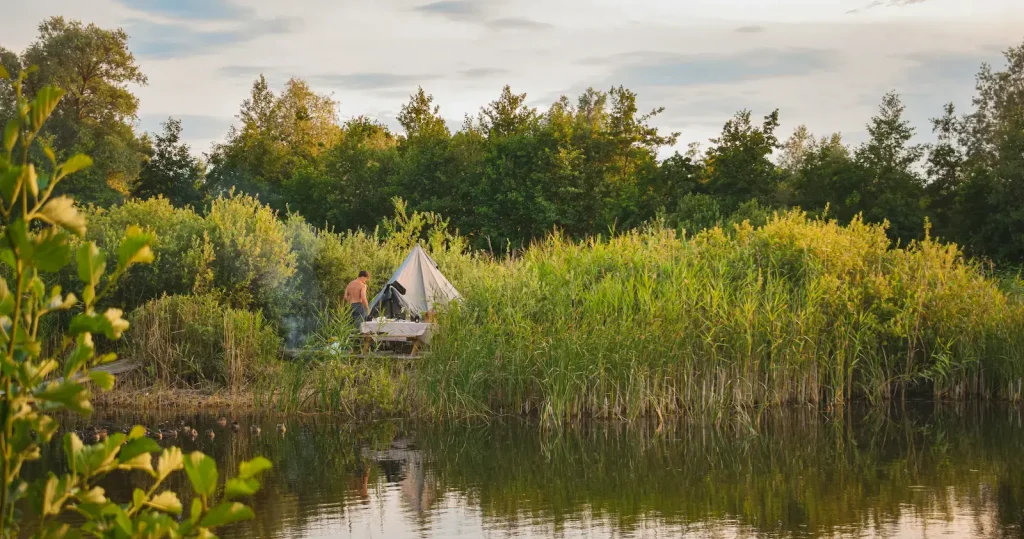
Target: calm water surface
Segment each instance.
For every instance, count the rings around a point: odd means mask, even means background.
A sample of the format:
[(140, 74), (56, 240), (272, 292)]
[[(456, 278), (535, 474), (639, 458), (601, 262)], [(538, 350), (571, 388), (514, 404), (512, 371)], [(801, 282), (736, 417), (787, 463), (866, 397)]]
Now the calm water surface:
[[(839, 417), (804, 409), (765, 414), (755, 421), (720, 424), (684, 423), (663, 426), (592, 423), (559, 430), (545, 430), (526, 422), (510, 421), (485, 425), (428, 425), (397, 422), (357, 426), (329, 417), (284, 419), (288, 432), (279, 434), (274, 427), (282, 418), (223, 415), (241, 424), (237, 432), (216, 425), (217, 414), (182, 416), (96, 413), (92, 423), (113, 426), (185, 421), (201, 432), (213, 428), (216, 438), (170, 440), (187, 451), (199, 449), (215, 457), (221, 469), (237, 470), (238, 463), (259, 454), (268, 457), (276, 466), (253, 503), (258, 519), (221, 532), (222, 537), (494, 538), (515, 537), (1024, 537), (1024, 431), (1020, 409), (1003, 407), (920, 407), (909, 410), (882, 412), (851, 411)], [(124, 474), (109, 478), (104, 487), (118, 499), (130, 499), (131, 488), (146, 484), (144, 477)], [(46, 452), (42, 468), (62, 469), (59, 447)], [(180, 473), (175, 490), (187, 491), (185, 475)], [(257, 436), (248, 429), (255, 423), (263, 429)]]

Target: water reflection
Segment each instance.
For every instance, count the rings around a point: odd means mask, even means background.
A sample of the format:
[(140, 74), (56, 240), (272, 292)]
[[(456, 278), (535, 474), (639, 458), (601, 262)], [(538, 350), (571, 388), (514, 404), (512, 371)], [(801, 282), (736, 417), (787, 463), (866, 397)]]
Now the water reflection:
[[(225, 537), (680, 537), (1024, 537), (1024, 430), (1019, 409), (1000, 407), (920, 407), (883, 413), (854, 410), (835, 418), (807, 409), (770, 413), (748, 423), (652, 425), (593, 423), (555, 431), (516, 421), (473, 426), (384, 423), (358, 427), (327, 417), (287, 419), (287, 434), (275, 431), (280, 417), (226, 417), (239, 423), (238, 431), (217, 425), (218, 413), (185, 417), (98, 413), (93, 422), (114, 427), (137, 422), (148, 425), (187, 423), (201, 432), (213, 428), (216, 437), (171, 440), (187, 451), (197, 448), (215, 457), (222, 469), (237, 469), (238, 463), (259, 454), (269, 457), (276, 467), (253, 502), (258, 518), (221, 533)], [(126, 495), (145, 478), (124, 473), (107, 480), (106, 490)], [(42, 466), (61, 468), (60, 447), (48, 450)], [(187, 492), (183, 474), (174, 487)]]

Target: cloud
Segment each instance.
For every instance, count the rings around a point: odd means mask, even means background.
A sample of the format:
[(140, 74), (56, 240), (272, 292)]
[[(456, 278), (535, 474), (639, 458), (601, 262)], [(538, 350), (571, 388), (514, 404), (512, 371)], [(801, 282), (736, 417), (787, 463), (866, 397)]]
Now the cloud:
[(508, 17), (492, 18), (484, 11), (482, 2), (470, 0), (444, 0), (415, 7), (414, 11), (429, 15), (440, 16), (454, 21), (481, 24), (491, 29), (498, 30), (544, 30), (552, 28), (551, 24), (534, 20), (529, 18), (512, 16)]
[(760, 33), (766, 31), (766, 29), (764, 26), (754, 25), (750, 25), (746, 26), (742, 26), (736, 29), (735, 32), (740, 33)]
[(420, 12), (433, 15), (437, 15), (456, 20), (480, 19), (483, 14), (479, 3), (471, 0), (443, 0), (423, 5), (417, 6), (414, 10)]
[(465, 78), (476, 79), (489, 78), (498, 75), (509, 74), (508, 70), (500, 68), (493, 68), (482, 67), (478, 68), (472, 68), (459, 71), (458, 74)]
[(324, 74), (314, 75), (307, 78), (310, 82), (331, 86), (359, 90), (368, 90), (391, 89), (401, 87), (413, 87), (421, 84), (425, 81), (436, 79), (436, 75), (384, 73), (380, 72), (364, 72), (360, 73), (338, 74)]
[(656, 86), (668, 86), (677, 87), (732, 83), (769, 78), (805, 75), (829, 69), (836, 61), (837, 55), (834, 51), (815, 49), (757, 49), (726, 55), (674, 55), (662, 53), (627, 53), (607, 58), (591, 58), (583, 61), (588, 65), (610, 65), (614, 67), (609, 76), (611, 84), (624, 84), (631, 87)]
[(847, 11), (847, 14), (853, 14), (881, 7), (895, 7), (912, 5), (924, 3), (929, 0), (874, 0), (869, 3), (861, 7)]
[(251, 17), (253, 12), (251, 8), (244, 8), (236, 5), (229, 0), (117, 0), (118, 3), (135, 10), (147, 13), (182, 19), (197, 20), (247, 19)]
[(998, 63), (1001, 54), (998, 48), (972, 53), (932, 52), (911, 54), (902, 56), (913, 64), (906, 72), (906, 79), (912, 81), (927, 81), (935, 83), (959, 83), (973, 85), (975, 76), (979, 71), (983, 63)]
[(139, 121), (139, 127), (145, 132), (161, 133), (163, 129), (162, 125), (170, 116), (181, 120), (183, 138), (190, 140), (203, 139), (215, 139), (222, 138), (227, 132), (234, 121), (233, 117), (187, 114), (178, 114), (164, 115), (151, 113), (140, 116)]
[(554, 26), (547, 23), (536, 21), (530, 19), (517, 17), (510, 17), (508, 18), (503, 18), (487, 21), (486, 25), (492, 28), (502, 30), (543, 30), (552, 28)]
[(261, 73), (266, 74), (275, 72), (274, 69), (266, 66), (246, 65), (226, 65), (217, 69), (217, 74), (227, 78), (255, 78)]
[(131, 20), (125, 27), (130, 36), (130, 46), (133, 52), (143, 57), (158, 58), (171, 58), (212, 52), (217, 49), (251, 41), (265, 36), (291, 33), (300, 26), (300, 19), (286, 17), (279, 17), (272, 19), (255, 19), (244, 22), (228, 29), (208, 30), (197, 29), (193, 24), (176, 22), (164, 23), (141, 20)]

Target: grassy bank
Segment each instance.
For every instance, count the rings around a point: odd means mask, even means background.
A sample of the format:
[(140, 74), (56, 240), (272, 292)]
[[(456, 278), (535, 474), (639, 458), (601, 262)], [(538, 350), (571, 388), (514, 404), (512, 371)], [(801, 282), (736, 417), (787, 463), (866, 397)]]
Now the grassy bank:
[[(1024, 297), (1020, 277), (991, 276), (991, 269), (964, 258), (958, 248), (931, 239), (893, 247), (883, 227), (854, 222), (846, 226), (792, 212), (771, 217), (755, 228), (746, 223), (690, 235), (657, 225), (602, 240), (573, 241), (558, 234), (504, 259), (467, 252), (466, 242), (437, 216), (403, 212), (374, 234), (336, 234), (315, 229), (296, 216), (278, 221), (253, 199), (238, 197), (221, 203), (215, 222), (199, 223), (194, 216), (160, 217), (161, 226), (177, 222), (205, 232), (204, 240), (159, 242), (155, 267), (182, 272), (193, 280), (172, 296), (137, 302), (123, 353), (144, 364), (132, 389), (146, 386), (244, 394), (250, 405), (288, 411), (340, 411), (361, 417), (419, 413), (437, 418), (523, 414), (559, 421), (580, 417), (625, 417), (748, 413), (757, 407), (791, 404), (838, 406), (859, 398), (877, 403), (911, 395), (942, 399), (1021, 399), (1024, 370)], [(424, 244), (466, 299), (443, 314), (428, 356), (412, 365), (379, 360), (351, 360), (316, 351), (331, 342), (350, 343), (351, 331), (336, 304), (344, 285), (357, 268), (371, 268), (377, 289), (416, 241)], [(254, 269), (270, 262), (261, 245), (271, 240), (285, 262), (274, 271), (275, 289)], [(152, 213), (129, 207), (100, 215), (118, 224)], [(299, 360), (282, 359), (285, 347), (307, 349)], [(154, 284), (168, 277), (158, 271), (138, 277)], [(149, 201), (159, 212), (183, 212)], [(243, 285), (222, 286), (244, 274)]]
[(1006, 292), (976, 264), (963, 259), (956, 247), (929, 240), (893, 249), (882, 227), (854, 222), (846, 227), (793, 212), (777, 216), (761, 227), (740, 226), (729, 232), (714, 228), (687, 239), (674, 231), (656, 227), (603, 241), (573, 242), (556, 235), (528, 250), (512, 263), (501, 265), (465, 293), (467, 300), (442, 318), (442, 328), (422, 366), (423, 387), (435, 415), (537, 414), (555, 420), (587, 416), (635, 417), (718, 412), (789, 403), (839, 405), (860, 397), (876, 403), (910, 393), (945, 399), (1002, 398), (1019, 401), (1024, 363), (1024, 307), (1018, 294)]

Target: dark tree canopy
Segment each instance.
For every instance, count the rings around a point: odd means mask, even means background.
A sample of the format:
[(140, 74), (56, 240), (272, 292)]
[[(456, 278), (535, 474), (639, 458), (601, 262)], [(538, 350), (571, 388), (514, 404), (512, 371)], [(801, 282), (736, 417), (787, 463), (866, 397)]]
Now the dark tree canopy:
[[(295, 211), (317, 225), (338, 230), (375, 229), (390, 212), (395, 196), (405, 200), (410, 211), (427, 211), (443, 216), (478, 248), (499, 252), (518, 248), (555, 230), (576, 238), (621, 232), (656, 220), (692, 233), (706, 227), (763, 221), (774, 210), (792, 207), (847, 222), (861, 215), (866, 222), (888, 222), (891, 240), (905, 243), (922, 237), (930, 221), (932, 234), (961, 243), (969, 253), (1015, 264), (1024, 263), (1024, 148), (1024, 45), (1006, 51), (1006, 67), (982, 66), (977, 79), (977, 95), (966, 114), (947, 105), (933, 122), (935, 144), (919, 146), (898, 93), (887, 93), (867, 125), (867, 140), (851, 147), (839, 132), (819, 137), (801, 125), (785, 140), (779, 135), (780, 111), (772, 111), (761, 119), (743, 109), (725, 123), (719, 136), (684, 153), (673, 151), (679, 135), (662, 132), (653, 124), (663, 108), (644, 108), (642, 98), (622, 85), (603, 90), (591, 88), (540, 108), (508, 85), (457, 129), (424, 88), (416, 88), (394, 118), (398, 132), (382, 118), (338, 119), (338, 101), (296, 78), (275, 89), (263, 75), (255, 80), (226, 139), (214, 146), (203, 163), (184, 142), (180, 121), (169, 119), (154, 139), (136, 134), (134, 123), (139, 103), (131, 89), (147, 80), (129, 49), (127, 33), (54, 17), (40, 24), (38, 40), (20, 54), (0, 48), (0, 64), (13, 74), (31, 64), (40, 68), (27, 79), (30, 89), (53, 83), (68, 91), (43, 137), (61, 158), (82, 151), (102, 163), (68, 185), (80, 200), (104, 206), (120, 203), (125, 196), (163, 198), (202, 211), (207, 200), (232, 191), (255, 195), (282, 214)], [(11, 85), (0, 85), (0, 120), (13, 115)]]

